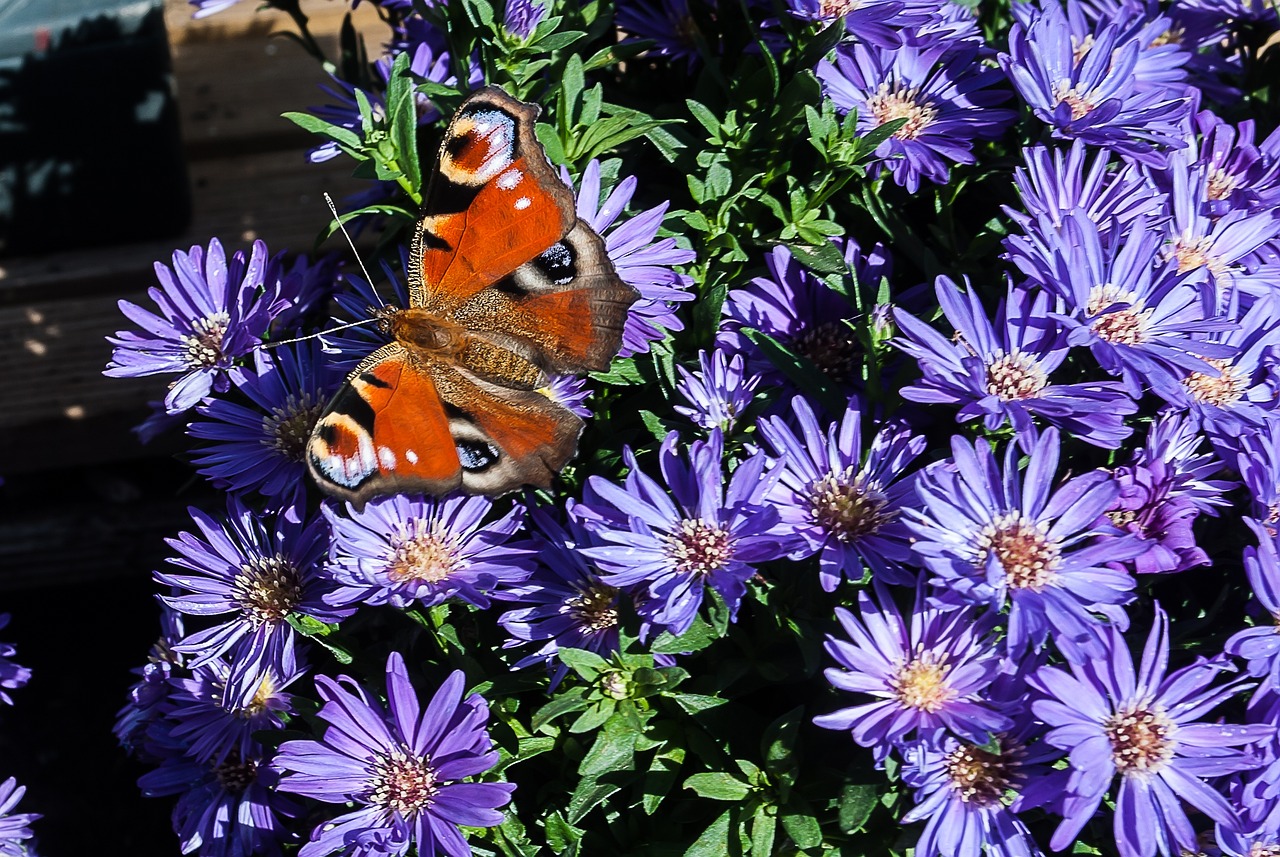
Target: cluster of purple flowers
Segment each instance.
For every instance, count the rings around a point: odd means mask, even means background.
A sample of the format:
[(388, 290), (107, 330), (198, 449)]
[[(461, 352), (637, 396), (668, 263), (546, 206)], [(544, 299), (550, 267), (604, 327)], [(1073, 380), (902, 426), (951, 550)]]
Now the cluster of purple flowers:
[[(39, 814), (14, 811), (27, 790), (23, 786), (19, 786), (15, 778), (11, 776), (0, 783), (0, 855), (7, 857), (23, 857), (28, 854), (33, 843), (33, 833), (30, 824), (40, 818)], [(0, 701), (7, 705), (14, 705), (13, 699), (7, 691), (19, 689), (27, 684), (31, 676), (31, 670), (10, 660), (16, 653), (15, 647), (7, 643), (0, 643)], [(9, 614), (0, 614), (0, 629), (7, 627), (11, 618)]]

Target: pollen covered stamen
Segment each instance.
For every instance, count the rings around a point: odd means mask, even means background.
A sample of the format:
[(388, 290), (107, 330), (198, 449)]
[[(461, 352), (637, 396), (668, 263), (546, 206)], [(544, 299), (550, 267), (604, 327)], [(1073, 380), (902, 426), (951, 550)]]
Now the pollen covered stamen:
[(437, 523), (415, 520), (412, 524), (412, 531), (393, 544), (393, 552), (387, 567), (388, 574), (393, 582), (420, 581), (431, 583), (441, 583), (461, 567), (463, 562), (459, 554), (459, 545), (456, 538)]
[(950, 783), (952, 791), (962, 802), (990, 806), (1001, 804), (1006, 791), (1015, 785), (1011, 772), (1014, 765), (1005, 755), (988, 751), (973, 745), (962, 744), (944, 757), (943, 766)]
[(231, 587), (231, 596), (250, 623), (254, 626), (269, 622), (278, 622), (284, 620), (302, 600), (301, 575), (294, 565), (282, 555), (278, 554), (272, 557), (256, 557), (243, 564)]
[[(1138, 345), (1147, 341), (1147, 329), (1154, 310), (1144, 307), (1142, 301), (1133, 293), (1108, 283), (1092, 288), (1086, 307), (1086, 314), (1091, 317), (1090, 329), (1101, 339), (1115, 344)], [(1112, 311), (1106, 311), (1118, 304), (1123, 306)]]
[(324, 403), (315, 400), (309, 391), (301, 395), (289, 394), (284, 404), (263, 417), (263, 432), (262, 443), (278, 452), (289, 461), (301, 462), (312, 431), (324, 408)]
[(1247, 387), (1247, 378), (1235, 365), (1224, 359), (1207, 359), (1206, 362), (1220, 372), (1216, 377), (1206, 373), (1193, 373), (1182, 381), (1192, 397), (1200, 402), (1221, 407), (1236, 403), (1242, 398)]
[(929, 651), (918, 651), (913, 659), (902, 665), (887, 683), (903, 706), (928, 713), (936, 713), (957, 697), (957, 691), (946, 682), (950, 671), (945, 653)]
[(404, 817), (411, 818), (431, 804), (438, 790), (437, 776), (426, 760), (411, 754), (405, 747), (390, 754), (380, 755), (373, 763), (370, 777), (367, 784), (369, 802), (396, 812)]
[(678, 572), (709, 575), (725, 567), (732, 558), (734, 551), (734, 542), (730, 533), (718, 526), (702, 520), (683, 520), (676, 532), (665, 537), (667, 553)]
[(1210, 236), (1197, 237), (1188, 231), (1179, 236), (1168, 252), (1169, 257), (1176, 260), (1178, 273), (1184, 273), (1203, 267), (1208, 269), (1213, 275), (1222, 274), (1228, 266), (1219, 258), (1211, 253), (1215, 240)]
[(180, 341), (186, 349), (186, 361), (191, 368), (208, 368), (216, 366), (223, 360), (222, 342), (230, 322), (229, 313), (219, 312), (209, 316), (192, 322), (192, 334), (179, 336)]
[(1132, 703), (1106, 720), (1102, 726), (1112, 748), (1112, 760), (1121, 775), (1155, 775), (1173, 758), (1176, 745), (1177, 726), (1160, 707), (1142, 703)]
[(1047, 375), (1034, 356), (1025, 353), (1015, 352), (995, 359), (987, 367), (987, 391), (1005, 401), (1021, 400), (1037, 397), (1048, 384)]
[(1047, 525), (1025, 519), (1016, 512), (996, 519), (979, 533), (977, 565), (984, 565), (989, 554), (994, 553), (1005, 573), (1006, 583), (1011, 589), (1022, 589), (1039, 592), (1056, 582), (1061, 558), (1059, 547), (1047, 537)]
[(896, 516), (896, 510), (885, 511), (889, 500), (878, 485), (850, 467), (839, 473), (829, 473), (809, 487), (810, 514), (815, 523), (846, 544), (876, 533)]
[(608, 630), (617, 626), (618, 622), (617, 596), (618, 589), (601, 583), (597, 582), (582, 590), (579, 595), (567, 602), (568, 611), (581, 627), (591, 632), (599, 632)]
[(857, 352), (857, 344), (852, 330), (840, 320), (807, 327), (793, 338), (791, 345), (796, 352), (807, 359), (831, 379), (839, 383), (848, 383), (854, 379), (853, 369)]
[(1207, 190), (1206, 195), (1209, 200), (1218, 201), (1227, 199), (1241, 185), (1241, 178), (1220, 168), (1213, 168), (1208, 172)]
[(867, 99), (868, 109), (880, 125), (903, 118), (908, 121), (892, 134), (896, 139), (909, 140), (916, 139), (938, 119), (938, 109), (927, 102), (921, 100), (918, 88), (891, 89), (889, 82), (880, 84), (876, 94)]
[(1092, 112), (1098, 106), (1095, 102), (1096, 94), (1091, 92), (1083, 92), (1071, 86), (1069, 81), (1064, 80), (1053, 85), (1052, 92), (1055, 102), (1068, 104), (1072, 112), (1072, 120), (1078, 120)]

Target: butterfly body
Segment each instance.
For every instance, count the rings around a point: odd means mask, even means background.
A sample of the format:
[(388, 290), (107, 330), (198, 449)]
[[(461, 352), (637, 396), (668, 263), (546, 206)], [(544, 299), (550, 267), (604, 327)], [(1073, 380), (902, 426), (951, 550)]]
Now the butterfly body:
[(548, 162), (532, 131), (537, 110), (490, 86), (468, 97), (449, 124), (410, 249), (408, 308), (384, 307), (374, 312), (389, 342), (359, 363), (319, 419), (306, 448), (307, 464), (322, 490), (360, 505), (376, 495), (405, 491), (501, 494), (527, 484), (545, 487), (574, 454), (583, 423), (576, 415), (541, 392), (554, 376), (606, 369), (619, 348), (627, 311), (639, 295), (616, 275), (601, 238), (576, 216), (573, 195)]

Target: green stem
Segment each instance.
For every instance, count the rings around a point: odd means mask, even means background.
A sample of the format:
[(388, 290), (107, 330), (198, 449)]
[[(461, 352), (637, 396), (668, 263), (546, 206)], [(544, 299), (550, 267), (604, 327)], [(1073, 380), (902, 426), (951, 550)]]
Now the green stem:
[(284, 12), (290, 16), (300, 31), (300, 38), (306, 50), (323, 64), (327, 68), (332, 67), (323, 50), (309, 30), (307, 16), (302, 12), (298, 0), (270, 0), (270, 5)]

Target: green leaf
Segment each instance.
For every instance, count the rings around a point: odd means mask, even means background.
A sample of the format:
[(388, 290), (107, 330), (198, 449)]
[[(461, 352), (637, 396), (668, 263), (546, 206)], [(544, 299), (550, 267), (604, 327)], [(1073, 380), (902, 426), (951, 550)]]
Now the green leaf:
[(359, 135), (349, 129), (338, 126), (306, 113), (298, 112), (286, 112), (281, 115), (307, 131), (327, 137), (345, 147), (354, 150), (360, 149), (363, 142)]
[(795, 845), (801, 849), (815, 848), (822, 844), (823, 838), (819, 822), (810, 812), (804, 811), (797, 812), (784, 810), (781, 816), (782, 826)]
[(570, 824), (558, 810), (546, 818), (543, 825), (547, 843), (553, 853), (562, 857), (572, 857), (578, 853), (578, 848), (585, 831)]
[(730, 835), (734, 810), (731, 808), (720, 815), (699, 837), (684, 853), (684, 857), (725, 857), (729, 852)]
[[(397, 163), (412, 188), (420, 194), (422, 190), (422, 184), (417, 141), (417, 118), (416, 95), (409, 79), (409, 53), (405, 51), (397, 55), (391, 74), (391, 81), (399, 81), (394, 103), (390, 102), (391, 132), (397, 148)], [(390, 81), (387, 97), (391, 98)]]
[(720, 697), (688, 693), (671, 693), (666, 696), (674, 701), (688, 714), (692, 715), (718, 707), (730, 701)]
[(789, 788), (794, 782), (799, 765), (798, 758), (798, 736), (800, 722), (804, 719), (805, 707), (801, 705), (790, 710), (775, 720), (766, 728), (762, 741), (765, 760), (765, 768), (771, 777), (780, 784)]
[(755, 857), (771, 857), (776, 836), (777, 819), (772, 806), (767, 804), (763, 804), (757, 808), (752, 820), (751, 845), (751, 854)]
[(862, 830), (877, 805), (879, 797), (879, 789), (874, 784), (846, 784), (842, 790), (838, 806), (838, 822), (841, 830), (849, 835)]
[(708, 772), (694, 775), (685, 780), (683, 787), (691, 790), (701, 797), (716, 800), (737, 802), (746, 797), (751, 791), (751, 787), (727, 773), (721, 772)]
[(699, 651), (705, 648), (720, 638), (710, 624), (699, 615), (695, 619), (687, 631), (677, 637), (665, 631), (660, 634), (648, 648), (655, 654), (679, 654)]
[(615, 716), (598, 735), (592, 746), (579, 765), (578, 772), (582, 777), (598, 777), (603, 774), (632, 770), (636, 735), (634, 731), (626, 726), (621, 717)]
[(559, 659), (586, 681), (594, 681), (604, 672), (609, 669), (609, 663), (598, 654), (586, 650), (562, 647), (557, 652)]
[(552, 34), (546, 38), (538, 42), (538, 48), (543, 51), (550, 53), (568, 47), (583, 38), (586, 34), (584, 31), (569, 30)]
[(686, 105), (692, 115), (706, 131), (710, 138), (717, 138), (721, 129), (721, 120), (707, 107), (692, 99), (686, 99)]
[(572, 733), (579, 734), (594, 731), (603, 725), (613, 716), (616, 706), (610, 701), (598, 701), (590, 707), (571, 724), (568, 731)]
[(716, 632), (719, 637), (723, 637), (727, 634), (729, 625), (732, 620), (732, 613), (719, 591), (708, 586), (705, 600), (707, 607), (708, 616), (711, 626)]
[(568, 161), (560, 136), (554, 127), (544, 123), (537, 123), (535, 127), (535, 133), (546, 152), (549, 160), (554, 164), (562, 164)]
[(675, 745), (655, 754), (643, 782), (642, 808), (647, 815), (652, 815), (670, 791), (676, 781), (687, 752), (683, 746)]
[(550, 722), (566, 714), (584, 709), (590, 704), (588, 688), (572, 688), (556, 697), (539, 709), (532, 719), (530, 728), (534, 731), (539, 731)]

